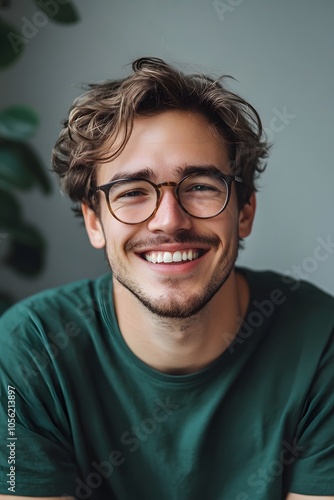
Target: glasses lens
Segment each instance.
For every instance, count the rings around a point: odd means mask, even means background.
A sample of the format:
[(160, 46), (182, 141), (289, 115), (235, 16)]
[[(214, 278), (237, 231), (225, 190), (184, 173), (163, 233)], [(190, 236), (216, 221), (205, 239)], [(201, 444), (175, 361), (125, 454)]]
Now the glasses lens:
[(180, 186), (179, 193), (180, 202), (186, 211), (193, 216), (201, 218), (208, 218), (216, 215), (225, 207), (228, 196), (228, 186), (226, 181), (218, 176), (205, 174), (194, 174), (186, 177)]
[(155, 209), (156, 205), (157, 196), (155, 188), (149, 183), (143, 180), (125, 180), (113, 184), (109, 191), (109, 202), (110, 208), (117, 219), (123, 222), (133, 224), (141, 222), (149, 218)]

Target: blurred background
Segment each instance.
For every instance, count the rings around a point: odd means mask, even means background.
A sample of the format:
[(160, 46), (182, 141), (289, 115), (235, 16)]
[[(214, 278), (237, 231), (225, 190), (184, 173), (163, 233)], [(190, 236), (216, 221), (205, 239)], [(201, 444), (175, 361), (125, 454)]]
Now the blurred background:
[[(0, 111), (19, 104), (34, 108), (39, 118), (39, 125), (29, 143), (39, 156), (52, 189), (48, 195), (36, 185), (25, 191), (17, 190), (15, 195), (21, 205), (23, 219), (34, 225), (46, 242), (45, 267), (37, 276), (23, 276), (11, 266), (2, 264), (0, 270), (0, 289), (9, 293), (17, 300), (44, 289), (86, 277), (95, 277), (108, 271), (103, 252), (91, 248), (82, 224), (71, 212), (71, 203), (60, 195), (56, 180), (49, 172), (51, 151), (69, 107), (75, 97), (81, 93), (81, 83), (127, 76), (130, 62), (139, 57), (154, 56), (179, 65), (187, 71), (208, 73), (214, 76), (229, 74), (238, 79), (230, 87), (252, 103), (259, 112), (269, 138), (274, 144), (268, 166), (259, 183), (257, 215), (253, 231), (239, 257), (238, 264), (258, 269), (272, 269), (308, 280), (334, 295), (334, 170), (333, 165), (334, 59), (334, 2), (330, 0), (228, 0), (224, 1), (198, 0), (71, 0), (78, 19), (66, 23), (41, 16), (38, 3), (31, 0), (1, 0), (0, 18), (15, 27), (19, 37), (15, 40), (24, 50), (15, 62), (1, 69)], [(0, 257), (5, 260), (9, 250), (9, 232), (0, 227)], [(50, 9), (56, 3), (65, 5), (67, 0), (48, 0)], [(0, 208), (5, 212), (10, 206), (3, 202)]]

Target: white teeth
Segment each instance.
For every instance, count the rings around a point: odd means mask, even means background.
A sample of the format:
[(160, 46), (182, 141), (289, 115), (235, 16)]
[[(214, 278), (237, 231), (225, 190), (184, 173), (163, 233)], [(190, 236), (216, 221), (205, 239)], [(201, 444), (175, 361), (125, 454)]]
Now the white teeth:
[(174, 252), (173, 257), (173, 262), (181, 262), (182, 260), (182, 256), (180, 251), (176, 251), (178, 252)]
[(197, 259), (199, 256), (199, 251), (195, 250), (182, 251), (184, 252), (179, 251), (173, 252), (152, 252), (145, 254), (145, 259), (149, 262), (156, 264), (157, 263), (169, 263), (187, 261), (191, 261)]
[(171, 252), (164, 252), (163, 257), (163, 261), (164, 263), (168, 263), (173, 262), (173, 257)]
[(164, 254), (160, 252), (159, 254), (158, 252), (157, 259), (157, 263), (159, 263), (163, 262), (163, 258)]

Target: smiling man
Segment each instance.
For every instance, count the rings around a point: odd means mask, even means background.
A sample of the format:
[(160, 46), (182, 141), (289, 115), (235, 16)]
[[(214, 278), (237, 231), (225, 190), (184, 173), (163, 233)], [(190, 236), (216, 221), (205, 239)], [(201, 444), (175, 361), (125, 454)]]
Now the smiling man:
[(255, 178), (263, 169), (269, 148), (263, 136), (260, 118), (252, 106), (221, 84), (203, 75), (187, 75), (158, 59), (146, 58), (133, 62), (133, 73), (125, 79), (95, 84), (73, 104), (54, 150), (53, 164), (63, 189), (75, 203), (84, 220), (92, 246), (104, 249), (112, 272), (95, 280), (85, 280), (41, 293), (16, 305), (0, 319), (2, 405), (1, 410), (0, 497), (111, 500), (255, 500), (334, 499), (334, 299), (313, 286), (268, 271), (258, 272), (235, 266), (240, 244), (251, 232), (255, 211)]

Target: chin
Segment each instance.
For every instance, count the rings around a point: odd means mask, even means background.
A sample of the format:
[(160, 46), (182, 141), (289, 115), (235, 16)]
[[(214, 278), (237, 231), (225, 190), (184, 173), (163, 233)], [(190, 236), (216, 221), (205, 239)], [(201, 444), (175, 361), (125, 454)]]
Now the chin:
[(165, 296), (157, 300), (153, 300), (140, 296), (136, 296), (139, 301), (153, 314), (161, 318), (180, 319), (184, 319), (189, 318), (197, 314), (205, 307), (212, 297), (192, 297), (187, 300), (183, 300), (173, 299), (166, 301)]
[(128, 280), (122, 279), (122, 277), (114, 275), (115, 279), (124, 287), (131, 292), (142, 305), (151, 313), (161, 318), (185, 319), (196, 315), (203, 310), (221, 288), (230, 275), (233, 268), (233, 264), (229, 269), (225, 271), (224, 276), (220, 276), (220, 279), (216, 278), (211, 281), (200, 293), (194, 294), (190, 294), (173, 289), (169, 294), (164, 294), (154, 297), (147, 294), (137, 285)]

